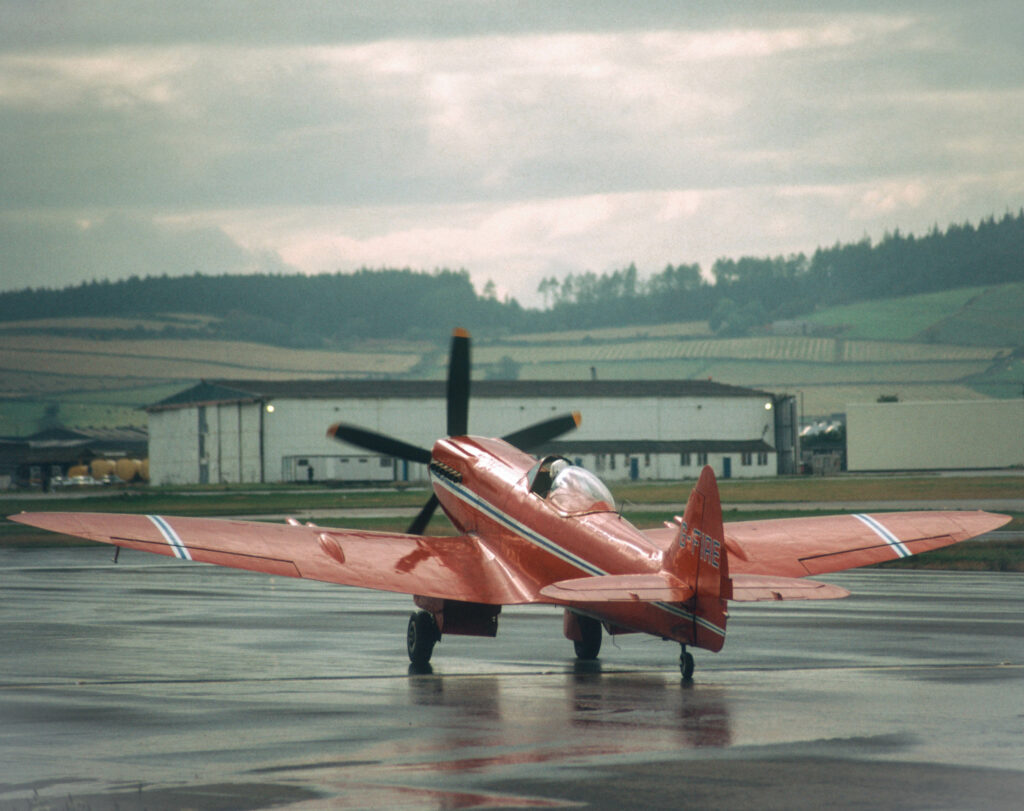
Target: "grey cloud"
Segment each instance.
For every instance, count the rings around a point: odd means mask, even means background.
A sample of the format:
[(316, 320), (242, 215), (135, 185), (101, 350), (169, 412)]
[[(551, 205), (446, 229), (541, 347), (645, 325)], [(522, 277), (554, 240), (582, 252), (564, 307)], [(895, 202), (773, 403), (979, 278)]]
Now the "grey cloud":
[[(429, 255), (431, 242), (447, 244), (444, 228), (472, 234), (485, 212), (548, 200), (567, 207), (583, 195), (641, 195), (652, 192), (727, 193), (729, 216), (693, 224), (701, 233), (700, 257), (789, 244), (801, 250), (878, 224), (835, 207), (826, 222), (812, 197), (790, 197), (784, 227), (762, 215), (783, 188), (928, 188), (936, 200), (893, 208), (893, 214), (941, 224), (1018, 206), (1023, 182), (1005, 169), (1024, 164), (1024, 69), (1019, 54), (1020, 1), (973, 3), (880, 0), (764, 3), (697, 4), (672, 2), (498, 3), (461, 2), (179, 3), (114, 2), (77, 4), (0, 0), (0, 236), (10, 248), (2, 286), (24, 285), (43, 274), (56, 280), (134, 273), (274, 267), (279, 259), (254, 255), (219, 231), (176, 230), (153, 224), (157, 215), (213, 222), (230, 209), (234, 233), (292, 256), (347, 256), (339, 246), (362, 242), (367, 210), (403, 211), (403, 227), (385, 219), (372, 225), (374, 263), (386, 263), (397, 233), (404, 230), (402, 263), (417, 264), (433, 254), (458, 267), (462, 253), (491, 268), (503, 265), (494, 232)], [(610, 262), (639, 257), (638, 237), (659, 227), (624, 209), (572, 243), (556, 230), (521, 249), (553, 267), (578, 267), (580, 246), (599, 242)], [(761, 33), (799, 39), (810, 31), (810, 44), (715, 52), (715, 43), (736, 35), (757, 47)], [(81, 210), (109, 215), (84, 232), (71, 225)], [(696, 259), (676, 252), (659, 258), (646, 253), (655, 265)], [(664, 232), (652, 245), (693, 244)], [(317, 229), (302, 220), (319, 211)], [(593, 250), (586, 264), (603, 269)]]
[[(950, 27), (927, 16), (908, 31), (886, 31), (844, 47), (820, 47), (758, 59), (733, 58), (669, 69), (656, 63), (644, 70), (645, 53), (616, 54), (611, 69), (650, 83), (647, 94), (628, 95), (610, 78), (537, 73), (490, 75), (504, 55), (479, 52), (468, 65), (444, 65), (445, 45), (426, 46), (427, 73), (389, 73), (369, 64), (326, 65), (315, 52), (260, 47), (191, 49), (192, 61), (173, 65), (142, 88), (115, 88), (122, 104), (103, 104), (104, 90), (87, 87), (76, 104), (40, 109), (0, 108), (0, 132), (6, 147), (0, 159), (0, 205), (20, 206), (149, 205), (176, 208), (288, 205), (435, 203), (541, 197), (665, 188), (702, 188), (762, 182), (855, 181), (890, 172), (935, 169), (948, 161), (939, 142), (944, 130), (970, 134), (975, 125), (1005, 129), (1006, 109), (982, 123), (972, 110), (923, 110), (918, 101), (944, 86), (918, 63), (944, 64), (957, 56), (957, 47), (923, 47), (915, 42), (944, 43)], [(431, 121), (439, 103), (429, 95), (430, 70), (470, 72), (453, 77), (472, 86), (464, 102), (472, 116), (462, 130), (484, 144), (477, 154), (463, 146), (459, 129), (448, 134), (451, 144), (438, 143)], [(704, 97), (732, 101), (735, 109), (723, 113), (690, 104)], [(669, 117), (662, 120), (659, 96), (680, 97)], [(821, 15), (798, 17), (805, 28), (828, 21)], [(745, 25), (778, 25), (773, 15), (761, 15)], [(258, 5), (248, 11), (257, 26), (281, 12), (261, 17)], [(161, 103), (148, 97), (165, 88), (169, 98)], [(107, 51), (129, 61), (139, 52)], [(959, 59), (966, 75), (976, 61)]]
[(0, 217), (0, 242), (4, 247), (4, 287), (8, 289), (59, 286), (98, 279), (154, 275), (182, 275), (199, 271), (212, 274), (242, 272), (276, 272), (291, 271), (276, 254), (253, 252), (240, 246), (219, 228), (161, 225), (137, 216), (113, 214), (91, 221), (83, 219), (76, 221), (54, 217)]
[(4, 26), (0, 27), (0, 48), (100, 47), (129, 44), (176, 45), (187, 43), (231, 43), (240, 44), (365, 42), (397, 38), (449, 38), (498, 34), (519, 35), (543, 32), (562, 32), (708, 28), (724, 25), (746, 25), (755, 15), (780, 25), (814, 14), (837, 14), (853, 10), (861, 13), (897, 11), (947, 15), (961, 13), (973, 28), (1019, 8), (1018, 0), (977, 0), (969, 5), (953, 0), (821, 0), (812, 4), (802, 0), (775, 0), (767, 12), (764, 0), (732, 0), (728, 3), (683, 3), (676, 0), (640, 0), (626, 5), (619, 0), (519, 0), (513, 3), (486, 3), (475, 0), (423, 0), (414, 4), (403, 0), (306, 0), (286, 4), (275, 0), (179, 0), (171, 6), (158, 0), (94, 0), (88, 3), (69, 3), (64, 0), (2, 0)]
[[(520, 0), (514, 3), (482, 3), (477, 0), (424, 0), (415, 4), (402, 0), (310, 0), (287, 4), (272, 0), (179, 0), (171, 7), (157, 0), (96, 0), (87, 4), (68, 3), (63, 0), (2, 0), (5, 25), (0, 28), (0, 46), (18, 50), (27, 47), (103, 47), (126, 44), (173, 45), (185, 43), (235, 43), (239, 44), (363, 42), (397, 38), (443, 38), (501, 34), (519, 35), (540, 32), (591, 31), (700, 26), (730, 18), (740, 20), (747, 12), (764, 10), (760, 0), (733, 0), (727, 10), (669, 0), (650, 0), (624, 5), (617, 0), (568, 0), (554, 4), (545, 0)], [(780, 0), (772, 5), (778, 17), (807, 7), (798, 0)]]

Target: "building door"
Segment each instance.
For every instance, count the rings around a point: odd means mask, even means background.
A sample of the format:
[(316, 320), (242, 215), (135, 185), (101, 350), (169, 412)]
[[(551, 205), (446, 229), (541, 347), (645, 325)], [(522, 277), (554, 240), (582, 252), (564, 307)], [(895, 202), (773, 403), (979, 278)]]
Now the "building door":
[(630, 460), (630, 480), (634, 481), (638, 480), (639, 476), (639, 459), (636, 457), (632, 457)]
[(726, 456), (723, 457), (722, 478), (727, 479), (731, 478), (731, 457)]
[(209, 429), (207, 421), (206, 406), (199, 406), (197, 410), (198, 414), (198, 461), (199, 465), (198, 476), (198, 484), (208, 484), (210, 480), (209, 469), (209, 458), (207, 453), (206, 440)]

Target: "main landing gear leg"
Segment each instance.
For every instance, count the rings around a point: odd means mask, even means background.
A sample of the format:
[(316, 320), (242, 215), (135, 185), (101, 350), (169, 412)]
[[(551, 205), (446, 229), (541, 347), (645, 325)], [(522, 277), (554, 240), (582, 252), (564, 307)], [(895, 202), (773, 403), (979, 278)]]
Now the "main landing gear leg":
[(425, 666), (429, 663), (433, 649), (441, 635), (433, 614), (424, 610), (410, 614), (407, 632), (407, 650), (411, 663), (419, 667)]
[(600, 651), (602, 640), (602, 625), (599, 621), (590, 617), (579, 615), (577, 619), (581, 633), (581, 639), (573, 642), (576, 655), (579, 660), (590, 661), (597, 659)]
[(686, 644), (681, 644), (680, 667), (681, 674), (684, 681), (688, 681), (692, 680), (694, 668), (694, 660), (692, 655), (686, 649)]

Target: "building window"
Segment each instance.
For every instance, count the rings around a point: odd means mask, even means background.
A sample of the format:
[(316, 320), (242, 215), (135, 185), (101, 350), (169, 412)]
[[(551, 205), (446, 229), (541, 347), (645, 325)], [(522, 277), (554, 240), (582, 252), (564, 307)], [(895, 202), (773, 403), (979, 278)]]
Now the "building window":
[(746, 452), (741, 453), (741, 464), (744, 466), (750, 466), (752, 463), (752, 453)]
[(757, 464), (760, 466), (767, 466), (768, 462), (768, 453), (764, 452), (759, 452), (757, 459)]
[(646, 453), (644, 457), (644, 463), (645, 467), (650, 467), (651, 465), (651, 455), (650, 453)]
[(609, 470), (616, 470), (616, 454), (612, 453), (609, 457)]
[(682, 452), (684, 453), (680, 453), (680, 458), (679, 462), (681, 467), (688, 467), (692, 465), (691, 458), (691, 454), (687, 452)]
[(705, 452), (699, 452), (697, 455), (697, 463), (700, 467), (708, 464), (708, 454)]

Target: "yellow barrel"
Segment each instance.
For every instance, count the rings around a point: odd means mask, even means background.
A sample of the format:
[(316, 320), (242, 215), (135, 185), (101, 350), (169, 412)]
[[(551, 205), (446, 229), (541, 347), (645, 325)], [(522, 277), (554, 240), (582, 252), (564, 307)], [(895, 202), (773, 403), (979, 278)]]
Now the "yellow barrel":
[(142, 464), (140, 460), (125, 457), (117, 460), (115, 467), (115, 472), (118, 478), (125, 482), (132, 482), (137, 478)]
[(100, 480), (115, 473), (116, 466), (113, 461), (105, 459), (96, 459), (91, 462), (90, 466), (92, 477), (97, 480)]

